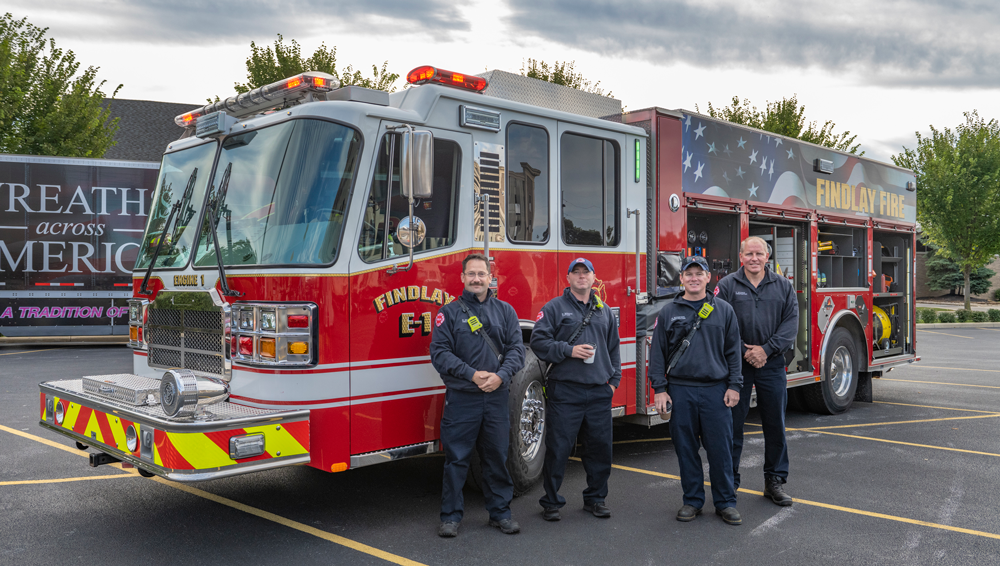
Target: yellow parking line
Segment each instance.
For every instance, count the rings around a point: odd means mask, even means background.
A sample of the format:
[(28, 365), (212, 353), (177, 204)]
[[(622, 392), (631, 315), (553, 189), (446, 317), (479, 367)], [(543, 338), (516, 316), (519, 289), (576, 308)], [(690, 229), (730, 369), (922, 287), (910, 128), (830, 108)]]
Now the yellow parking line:
[(919, 423), (977, 419), (1000, 417), (1000, 413), (990, 413), (992, 414), (970, 416), (928, 419), (874, 423), (862, 423), (846, 425), (825, 426), (802, 428), (787, 428), (787, 430), (808, 431), (818, 431), (830, 429), (852, 428), (856, 428), (874, 426), (881, 426)]
[[(408, 566), (424, 566), (423, 564), (409, 559), (392, 554), (370, 546), (276, 515), (190, 486), (169, 481), (155, 476), (153, 480), (163, 485), (209, 500), (317, 537), (387, 561), (396, 564)], [(86, 452), (80, 451), (37, 436), (0, 425), (0, 430), (81, 456), (87, 456)], [(133, 476), (139, 474), (133, 469), (124, 471), (130, 471)], [(119, 463), (112, 466), (121, 469)], [(107, 477), (129, 477), (124, 475)], [(85, 479), (99, 479), (95, 477)]]
[(29, 351), (13, 352), (0, 354), (0, 356), (9, 355), (13, 355), (31, 353), (37, 352), (48, 351), (59, 349), (64, 349), (62, 348), (48, 348), (42, 349)]
[(891, 381), (904, 382), (928, 384), (951, 386), (960, 386), (982, 388), (1000, 389), (1000, 386), (992, 386), (968, 384), (954, 383), (940, 382), (909, 380), (901, 379), (879, 378), (884, 381)]
[[(808, 500), (798, 498), (794, 498), (795, 505), (813, 506), (865, 516), (938, 529), (994, 539), (1000, 539), (1000, 534), (968, 529), (891, 515)], [(652, 476), (680, 480), (679, 476), (619, 465), (611, 465), (614, 468)], [(741, 488), (739, 492), (763, 496), (763, 492)], [(709, 481), (704, 484), (710, 485)]]
[(922, 329), (918, 327), (918, 330), (924, 332), (930, 333), (950, 336), (954, 337), (958, 337), (968, 339), (973, 339), (974, 341), (974, 338), (970, 337), (952, 334), (927, 330)]
[(263, 510), (183, 484), (178, 484), (155, 476), (153, 480), (163, 485), (212, 501), (311, 535), (396, 564), (411, 566), (423, 566), (421, 563), (383, 551), (379, 549), (363, 544)]
[(969, 409), (949, 407), (932, 406), (912, 404), (881, 401), (873, 401), (877, 404), (886, 404), (891, 405), (913, 407), (946, 410), (966, 412), (986, 413), (991, 414), (996, 414), (996, 411), (992, 411)]
[[(1000, 373), (1000, 370), (983, 369), (965, 368), (944, 367), (938, 366), (928, 366), (921, 364), (911, 364), (909, 367), (932, 369), (938, 369), (954, 371), (966, 371), (989, 372)], [(884, 377), (879, 379), (885, 379)]]
[(996, 457), (1000, 457), (1000, 454), (977, 451), (938, 446), (913, 443), (877, 438), (868, 437), (816, 430), (808, 430), (815, 433), (838, 436), (875, 441), (923, 448), (958, 452)]
[(112, 474), (114, 475), (91, 476), (68, 478), (62, 478), (42, 480), (34, 480), (8, 481), (0, 482), (0, 486), (23, 485), (49, 484), (56, 483), (65, 483), (81, 481), (111, 479), (135, 477), (140, 477), (136, 474)]

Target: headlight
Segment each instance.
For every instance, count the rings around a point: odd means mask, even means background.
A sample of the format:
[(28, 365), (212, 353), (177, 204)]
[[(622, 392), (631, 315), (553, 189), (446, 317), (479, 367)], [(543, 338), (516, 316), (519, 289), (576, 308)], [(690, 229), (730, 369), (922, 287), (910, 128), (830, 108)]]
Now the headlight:
[(224, 401), (229, 395), (228, 385), (224, 381), (213, 378), (197, 376), (190, 370), (180, 369), (174, 369), (166, 372), (161, 379), (160, 392), (161, 407), (166, 414), (171, 417), (186, 417), (194, 415), (200, 407)]
[(62, 402), (56, 402), (55, 407), (55, 420), (58, 425), (62, 425), (64, 421), (65, 413), (64, 406)]

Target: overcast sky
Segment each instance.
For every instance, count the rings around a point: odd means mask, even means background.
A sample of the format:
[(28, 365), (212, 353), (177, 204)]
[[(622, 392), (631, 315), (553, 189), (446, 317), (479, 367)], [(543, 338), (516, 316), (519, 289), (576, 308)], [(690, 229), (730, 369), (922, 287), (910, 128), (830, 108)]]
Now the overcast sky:
[(124, 84), (119, 98), (200, 103), (208, 96), (232, 94), (234, 82), (244, 82), (249, 43), (272, 44), (278, 34), (300, 41), (307, 56), (322, 42), (337, 49), (338, 65), (366, 69), (386, 61), (401, 76), (417, 65), (429, 64), (470, 74), (493, 68), (519, 72), (526, 57), (551, 61), (575, 60), (577, 70), (610, 91), (632, 110), (653, 106), (706, 110), (707, 102), (723, 107), (736, 95), (757, 105), (797, 94), (809, 120), (834, 120), (837, 132), (850, 129), (868, 156), (883, 161), (915, 143), (914, 131), (956, 126), (963, 121), (962, 112), (976, 109), (987, 119), (1000, 115), (1000, 44), (993, 35), (1000, 26), (1000, 4), (994, 0), (884, 0), (880, 1), (700, 0), (301, 0), (294, 2), (191, 0), (91, 0), (6, 0), (4, 9), (50, 31), (58, 46), (75, 52), (79, 62), (100, 67), (99, 77), (111, 85)]

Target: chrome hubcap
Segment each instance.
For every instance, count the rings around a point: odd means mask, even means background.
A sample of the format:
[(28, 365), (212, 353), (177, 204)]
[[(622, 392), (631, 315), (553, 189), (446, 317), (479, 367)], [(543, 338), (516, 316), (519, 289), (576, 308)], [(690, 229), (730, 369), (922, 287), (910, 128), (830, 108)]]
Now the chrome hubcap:
[(840, 346), (835, 351), (832, 358), (830, 379), (834, 394), (839, 397), (843, 397), (847, 392), (852, 384), (853, 374), (853, 362), (849, 351), (845, 346)]
[(544, 417), (545, 409), (542, 388), (540, 382), (534, 381), (528, 385), (522, 402), (518, 441), (520, 454), (523, 459), (530, 460), (537, 456), (542, 444), (542, 437), (544, 430)]

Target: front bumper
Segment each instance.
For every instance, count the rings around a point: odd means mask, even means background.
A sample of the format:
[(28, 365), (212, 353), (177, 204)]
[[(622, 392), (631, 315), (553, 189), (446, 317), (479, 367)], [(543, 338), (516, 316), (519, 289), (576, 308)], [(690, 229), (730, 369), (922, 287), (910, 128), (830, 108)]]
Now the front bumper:
[[(82, 378), (40, 383), (40, 425), (161, 477), (181, 482), (202, 481), (309, 462), (309, 410), (277, 411), (254, 408), (223, 402), (208, 406), (203, 414), (183, 419), (169, 418), (158, 404), (134, 405), (85, 391)], [(263, 438), (263, 453), (253, 456), (240, 458), (234, 451), (234, 439), (258, 438)], [(160, 381), (138, 376), (126, 376), (134, 380), (145, 380), (150, 388), (158, 388)], [(129, 449), (130, 437), (135, 449)]]

